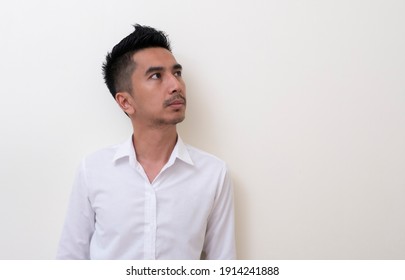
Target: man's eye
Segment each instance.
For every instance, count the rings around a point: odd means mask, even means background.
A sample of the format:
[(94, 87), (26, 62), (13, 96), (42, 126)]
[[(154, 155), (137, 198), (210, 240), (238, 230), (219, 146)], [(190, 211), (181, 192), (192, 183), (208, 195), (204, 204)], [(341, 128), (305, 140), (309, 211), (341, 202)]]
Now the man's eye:
[(178, 70), (180, 71), (177, 71), (173, 74), (176, 76), (181, 77), (182, 75), (182, 71)]
[(154, 74), (149, 78), (154, 79), (160, 79), (161, 78), (161, 74), (160, 73), (156, 73)]

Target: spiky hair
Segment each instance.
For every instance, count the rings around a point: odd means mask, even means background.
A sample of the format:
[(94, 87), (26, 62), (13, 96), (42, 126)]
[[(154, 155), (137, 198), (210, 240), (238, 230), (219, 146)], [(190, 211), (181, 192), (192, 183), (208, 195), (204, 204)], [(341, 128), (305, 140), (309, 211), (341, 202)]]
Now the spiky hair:
[(131, 83), (131, 77), (136, 65), (132, 58), (135, 53), (140, 50), (153, 47), (160, 47), (171, 51), (170, 41), (165, 33), (148, 26), (144, 26), (138, 24), (134, 25), (135, 30), (113, 47), (112, 51), (108, 53), (102, 67), (104, 79), (109, 90), (114, 98), (117, 92), (124, 91), (131, 92), (132, 88)]

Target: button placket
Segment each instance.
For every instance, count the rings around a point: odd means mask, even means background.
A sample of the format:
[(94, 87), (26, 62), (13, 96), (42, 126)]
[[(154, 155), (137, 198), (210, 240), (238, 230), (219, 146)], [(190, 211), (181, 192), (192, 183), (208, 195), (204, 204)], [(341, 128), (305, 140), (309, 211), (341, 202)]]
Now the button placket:
[(144, 238), (145, 242), (144, 245), (144, 249), (145, 259), (155, 259), (156, 257), (155, 249), (156, 239), (156, 197), (155, 192), (151, 185), (147, 182), (145, 185), (145, 213)]

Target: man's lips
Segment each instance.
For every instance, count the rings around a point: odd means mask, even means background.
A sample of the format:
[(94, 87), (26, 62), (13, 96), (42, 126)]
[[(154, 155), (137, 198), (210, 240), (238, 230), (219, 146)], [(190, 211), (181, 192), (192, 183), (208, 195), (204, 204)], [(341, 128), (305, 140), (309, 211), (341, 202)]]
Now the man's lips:
[(182, 100), (176, 100), (168, 104), (171, 106), (174, 105), (183, 105), (184, 103), (184, 101)]
[(184, 106), (185, 102), (181, 100), (176, 100), (174, 101), (170, 103), (169, 102), (169, 107), (175, 109), (180, 109)]

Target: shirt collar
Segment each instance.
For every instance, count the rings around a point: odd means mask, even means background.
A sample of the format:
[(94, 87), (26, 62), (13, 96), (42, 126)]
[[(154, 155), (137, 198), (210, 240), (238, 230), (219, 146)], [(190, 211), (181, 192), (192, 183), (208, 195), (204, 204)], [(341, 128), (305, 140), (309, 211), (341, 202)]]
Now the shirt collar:
[(174, 149), (170, 158), (174, 158), (173, 159), (177, 158), (181, 160), (186, 163), (191, 164), (189, 165), (194, 165), (194, 164), (191, 158), (186, 145), (185, 145), (180, 136), (178, 136), (176, 145), (175, 145)]
[[(189, 153), (187, 147), (180, 137), (178, 136), (176, 144), (169, 159), (168, 163), (174, 163), (175, 159), (177, 158), (190, 165), (194, 165)], [(128, 157), (131, 162), (136, 163), (136, 155), (133, 144), (132, 139), (132, 134), (131, 137), (126, 141), (118, 146), (115, 154), (112, 160), (115, 162), (121, 158)]]
[(119, 144), (114, 155), (113, 160), (115, 162), (120, 159), (125, 157), (134, 158), (135, 160), (136, 156), (135, 151), (133, 145), (132, 138), (132, 134), (131, 137), (121, 144)]

